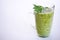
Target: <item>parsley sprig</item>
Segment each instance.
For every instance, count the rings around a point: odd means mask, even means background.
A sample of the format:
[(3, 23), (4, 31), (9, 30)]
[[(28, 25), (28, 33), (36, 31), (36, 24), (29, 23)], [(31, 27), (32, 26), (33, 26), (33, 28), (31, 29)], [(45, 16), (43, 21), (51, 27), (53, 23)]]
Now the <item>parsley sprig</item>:
[(41, 13), (44, 8), (43, 6), (35, 5), (35, 3), (33, 8), (35, 12), (40, 13)]

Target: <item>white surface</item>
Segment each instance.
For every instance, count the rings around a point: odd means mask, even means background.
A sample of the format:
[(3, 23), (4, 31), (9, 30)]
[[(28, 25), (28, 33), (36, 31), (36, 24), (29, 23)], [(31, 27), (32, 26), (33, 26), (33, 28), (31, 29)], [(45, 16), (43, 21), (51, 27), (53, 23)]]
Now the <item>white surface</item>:
[(34, 11), (32, 10), (33, 6), (33, 4), (39, 1), (40, 3), (40, 0), (37, 1), (37, 0), (36, 1), (32, 0), (0, 0), (0, 40), (60, 40), (60, 5), (59, 7), (60, 1), (58, 0), (54, 0), (51, 2), (55, 3), (56, 8), (55, 6), (55, 12), (53, 22), (51, 33), (50, 37), (46, 38), (41, 38), (37, 37), (36, 32), (32, 27), (31, 24), (35, 25), (33, 24), (35, 23), (34, 20), (34, 16), (31, 14), (28, 13)]

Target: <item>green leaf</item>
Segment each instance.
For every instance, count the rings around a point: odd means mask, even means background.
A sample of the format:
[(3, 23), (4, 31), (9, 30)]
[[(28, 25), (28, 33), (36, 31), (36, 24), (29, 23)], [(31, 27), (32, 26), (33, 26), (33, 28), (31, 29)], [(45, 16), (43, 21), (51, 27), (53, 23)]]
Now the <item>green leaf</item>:
[(35, 5), (35, 3), (33, 8), (35, 12), (40, 13), (41, 13), (44, 8), (43, 6)]

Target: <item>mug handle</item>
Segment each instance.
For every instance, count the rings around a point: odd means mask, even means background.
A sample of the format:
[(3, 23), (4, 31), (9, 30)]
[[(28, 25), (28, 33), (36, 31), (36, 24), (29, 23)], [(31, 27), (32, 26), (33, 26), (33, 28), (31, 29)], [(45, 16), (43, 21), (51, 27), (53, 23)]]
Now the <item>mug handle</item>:
[[(33, 26), (31, 23), (30, 25), (34, 30), (35, 32), (36, 30), (36, 25)], [(36, 15), (34, 13), (30, 12), (28, 13), (31, 14)], [(39, 27), (38, 29), (40, 30)]]
[[(35, 25), (31, 24), (30, 25), (35, 31), (36, 29)], [(31, 13), (34, 17), (35, 14), (33, 12), (29, 12), (30, 15)]]

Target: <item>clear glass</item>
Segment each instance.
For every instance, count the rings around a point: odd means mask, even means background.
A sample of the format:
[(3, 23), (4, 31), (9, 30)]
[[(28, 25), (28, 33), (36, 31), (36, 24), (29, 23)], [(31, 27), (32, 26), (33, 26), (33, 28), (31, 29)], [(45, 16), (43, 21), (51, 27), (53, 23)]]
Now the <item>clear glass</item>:
[(43, 13), (39, 14), (37, 14), (39, 13), (35, 14), (36, 25), (36, 29), (38, 34), (38, 36), (43, 37), (48, 37), (50, 32), (52, 21), (53, 16), (54, 12), (50, 12), (46, 14), (41, 14)]
[(35, 21), (37, 33), (39, 37), (43, 37), (44, 38), (49, 36), (50, 32), (53, 19), (54, 11), (55, 5), (51, 2), (53, 1), (45, 0), (40, 0), (40, 2), (38, 1), (39, 2), (34, 4), (41, 5), (42, 6), (51, 8), (51, 11), (47, 11), (47, 13), (46, 10), (42, 10), (44, 11), (46, 11), (44, 12), (38, 13), (34, 11), (35, 17)]

